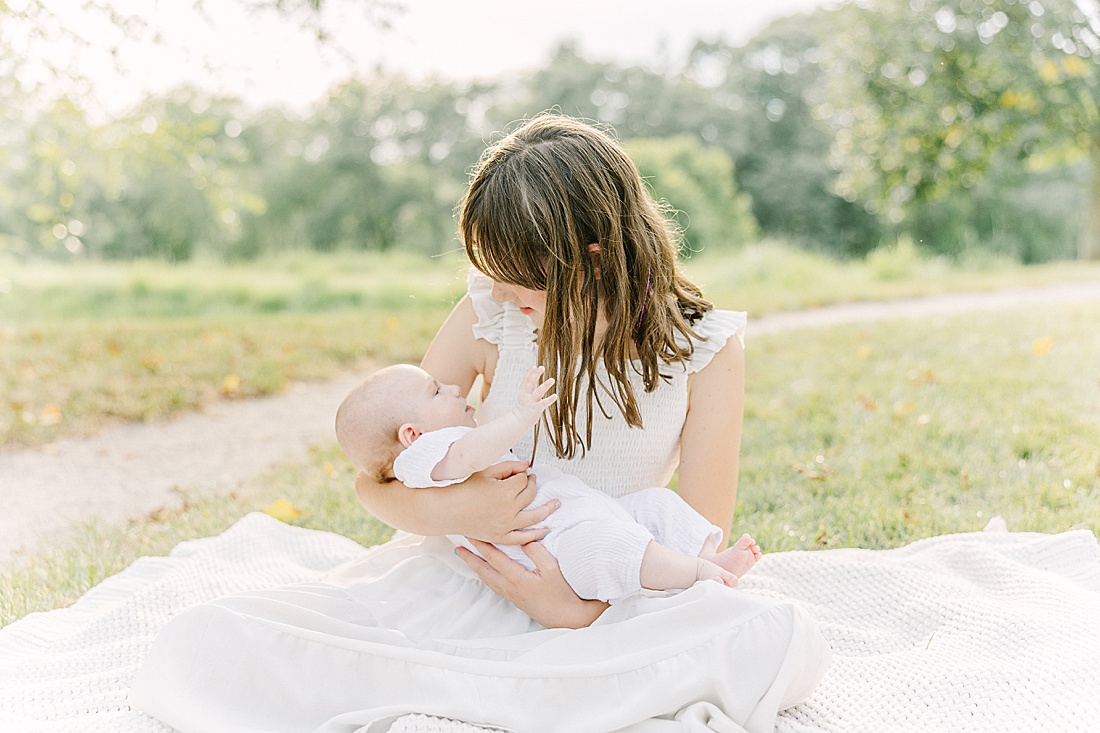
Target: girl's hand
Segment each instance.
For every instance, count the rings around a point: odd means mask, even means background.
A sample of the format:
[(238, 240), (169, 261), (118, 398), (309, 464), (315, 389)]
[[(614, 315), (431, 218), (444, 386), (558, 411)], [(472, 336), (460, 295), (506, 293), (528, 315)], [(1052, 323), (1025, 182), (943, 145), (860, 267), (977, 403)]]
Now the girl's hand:
[(356, 478), (355, 490), (361, 504), (373, 515), (390, 526), (416, 534), (431, 536), (446, 535), (464, 535), (506, 545), (521, 544), (541, 539), (547, 531), (538, 527), (557, 507), (557, 502), (553, 501), (530, 510), (525, 509), (536, 497), (536, 481), (526, 474), (527, 462), (509, 461), (500, 463), (474, 474), (464, 482), (443, 488), (423, 489), (410, 489), (395, 481), (380, 483), (363, 473)]
[(456, 548), (456, 552), (492, 590), (501, 595), (546, 628), (581, 628), (590, 625), (609, 606), (605, 603), (580, 599), (564, 579), (556, 560), (542, 544), (535, 542), (523, 545), (523, 550), (537, 568), (531, 572), (491, 545), (471, 538), (471, 543), (477, 550), (481, 557), (462, 547)]
[(522, 381), (518, 398), (512, 412), (520, 424), (528, 427), (534, 425), (539, 419), (544, 411), (557, 401), (557, 394), (547, 394), (556, 381), (552, 378), (539, 382), (540, 378), (545, 371), (544, 366), (536, 366), (529, 370)]
[(465, 496), (461, 508), (466, 510), (456, 517), (465, 531), (458, 533), (450, 532), (502, 545), (520, 545), (542, 539), (548, 530), (537, 526), (561, 505), (557, 499), (529, 510), (525, 509), (534, 499), (537, 487), (535, 477), (526, 475), (527, 463), (509, 461), (496, 464), (472, 476), (460, 485)]

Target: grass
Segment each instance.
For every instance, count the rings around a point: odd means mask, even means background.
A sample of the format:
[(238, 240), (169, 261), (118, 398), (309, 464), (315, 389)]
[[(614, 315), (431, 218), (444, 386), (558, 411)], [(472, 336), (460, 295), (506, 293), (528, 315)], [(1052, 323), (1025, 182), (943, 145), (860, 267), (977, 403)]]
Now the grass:
[(687, 267), (709, 298), (725, 307), (748, 311), (753, 316), (818, 307), (836, 303), (926, 296), (954, 292), (986, 291), (1016, 287), (1040, 286), (1072, 281), (1100, 281), (1100, 263), (1059, 262), (1027, 267), (1001, 259), (975, 257), (954, 264), (945, 259), (924, 257), (910, 244), (903, 242), (894, 247), (876, 250), (865, 260), (840, 261), (802, 250), (794, 250), (777, 243), (764, 243), (746, 248), (735, 256), (702, 253), (688, 262)]
[[(246, 265), (79, 262), (67, 263), (0, 261), (0, 448), (40, 445), (60, 437), (92, 434), (111, 422), (157, 420), (219, 400), (279, 393), (288, 380), (324, 379), (365, 359), (417, 360), (449, 308), (464, 292), (464, 263), (458, 253), (430, 260), (400, 253), (345, 253), (327, 256), (293, 252)], [(875, 253), (868, 261), (842, 262), (768, 242), (730, 254), (700, 254), (686, 268), (716, 303), (755, 315), (852, 300), (897, 298), (953, 290), (973, 290), (1080, 279), (1100, 280), (1100, 265), (1065, 263), (1026, 268), (992, 260), (949, 267), (944, 261), (923, 259), (907, 245)]]
[(326, 379), (369, 358), (389, 360), (417, 360), (448, 310), (448, 306), (401, 310), (340, 311), (325, 315), (280, 313), (267, 316), (243, 315), (238, 318), (152, 318), (103, 321), (50, 321), (0, 329), (0, 393), (6, 396), (0, 407), (0, 446), (38, 445), (63, 435), (90, 435), (111, 421), (154, 421), (220, 399), (236, 399), (278, 393), (288, 381)]
[(443, 300), (454, 301), (465, 289), (465, 260), (459, 253), (432, 258), (401, 253), (345, 253), (322, 255), (299, 252), (280, 255), (247, 264), (227, 264), (200, 260), (176, 265), (152, 261), (112, 262), (95, 261), (67, 262), (0, 260), (0, 321), (28, 323), (62, 319), (203, 318), (237, 318), (250, 315), (329, 313), (344, 310), (399, 310), (436, 305)]
[(278, 393), (288, 381), (325, 379), (366, 359), (416, 360), (465, 286), (463, 267), (455, 257), (433, 260), (397, 255), (307, 259), (293, 255), (252, 266), (211, 271), (200, 262), (177, 268), (152, 263), (59, 265), (46, 263), (0, 266), (0, 278), (10, 277), (8, 291), (0, 300), (0, 378), (0, 447), (39, 445), (63, 436), (92, 434), (110, 422), (157, 420), (221, 399), (236, 399)]
[[(1080, 527), (1100, 532), (1100, 345), (1095, 324), (1100, 322), (1100, 304), (1090, 303), (1014, 312), (899, 322), (773, 334), (750, 341), (740, 496), (735, 529), (751, 531), (766, 551), (851, 547), (888, 548), (936, 534), (979, 530), (995, 513), (1004, 517), (1013, 531), (1057, 532)], [(86, 527), (68, 544), (28, 560), (0, 579), (0, 625), (32, 612), (68, 605), (90, 587), (145, 554), (162, 554), (181, 540), (218, 533), (244, 514), (284, 498), (303, 512), (293, 524), (338, 532), (369, 546), (385, 539), (389, 530), (360, 509), (351, 490), (354, 470), (332, 445), (316, 448), (305, 462), (281, 466), (247, 484), (232, 496), (212, 497), (185, 494), (181, 510), (163, 510), (121, 527)]]
[(901, 322), (800, 332), (796, 336), (763, 338), (752, 343), (738, 519), (771, 551), (823, 547), (893, 547), (925, 536), (981, 529), (994, 514), (1003, 516), (1013, 531), (1057, 532), (1080, 527), (1100, 532), (1100, 341), (1097, 337), (1100, 302), (1034, 310)]

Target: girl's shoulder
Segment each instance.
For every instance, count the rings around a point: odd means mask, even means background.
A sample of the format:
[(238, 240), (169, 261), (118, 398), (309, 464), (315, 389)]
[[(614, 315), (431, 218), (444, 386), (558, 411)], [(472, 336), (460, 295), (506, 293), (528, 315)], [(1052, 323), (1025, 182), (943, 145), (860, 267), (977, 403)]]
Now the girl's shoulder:
[(686, 346), (689, 342), (695, 347), (685, 371), (689, 374), (697, 372), (704, 368), (735, 335), (743, 348), (745, 343), (744, 338), (747, 322), (747, 314), (743, 312), (724, 310), (710, 310), (694, 323), (693, 329), (699, 338), (689, 339), (678, 333), (677, 341)]

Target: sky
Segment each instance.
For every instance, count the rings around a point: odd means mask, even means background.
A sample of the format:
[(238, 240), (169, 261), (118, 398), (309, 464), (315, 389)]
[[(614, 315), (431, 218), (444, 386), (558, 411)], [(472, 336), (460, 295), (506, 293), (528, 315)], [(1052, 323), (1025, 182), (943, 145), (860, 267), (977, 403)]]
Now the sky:
[[(387, 9), (391, 0), (373, 0), (374, 13), (389, 21), (386, 28), (368, 19), (363, 0), (329, 0), (323, 24), (333, 31), (333, 43), (319, 47), (311, 34), (291, 19), (271, 13), (249, 13), (244, 2), (216, 1), (203, 3), (207, 18), (196, 11), (196, 0), (110, 0), (111, 7), (147, 22), (146, 36), (161, 35), (157, 42), (127, 40), (102, 18), (89, 17), (74, 8), (70, 0), (49, 1), (62, 22), (89, 40), (88, 47), (74, 49), (60, 42), (48, 49), (54, 59), (74, 59), (91, 84), (88, 107), (110, 114), (122, 113), (146, 96), (185, 84), (240, 97), (253, 106), (278, 105), (305, 110), (342, 79), (377, 68), (400, 72), (414, 79), (439, 78), (457, 80), (483, 79), (540, 68), (560, 41), (573, 40), (584, 55), (597, 60), (659, 65), (662, 58), (678, 61), (697, 38), (741, 44), (776, 18), (810, 10), (823, 0), (681, 0), (674, 9), (669, 0), (556, 0), (552, 3), (494, 0), (399, 0), (400, 8)], [(119, 51), (113, 57), (104, 50), (115, 43)]]

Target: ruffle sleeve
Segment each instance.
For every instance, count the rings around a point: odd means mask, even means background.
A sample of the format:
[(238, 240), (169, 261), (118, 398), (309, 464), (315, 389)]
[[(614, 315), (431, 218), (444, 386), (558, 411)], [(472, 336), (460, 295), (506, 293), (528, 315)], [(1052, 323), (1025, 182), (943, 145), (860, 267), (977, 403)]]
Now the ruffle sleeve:
[(492, 299), (492, 280), (474, 268), (470, 268), (467, 279), (468, 294), (478, 319), (472, 328), (475, 339), (483, 339), (503, 350), (516, 349), (532, 349), (535, 343), (535, 330), (532, 321), (511, 302), (499, 303)]
[(395, 460), (393, 469), (395, 477), (409, 488), (424, 488), (443, 487), (464, 481), (468, 476), (460, 476), (452, 479), (436, 480), (432, 479), (431, 474), (436, 465), (445, 457), (451, 445), (473, 429), (465, 426), (456, 426), (423, 433), (407, 448), (399, 454)]
[(473, 327), (474, 338), (485, 340), (494, 345), (499, 345), (501, 341), (504, 322), (504, 304), (495, 302), (491, 297), (492, 281), (487, 277), (474, 268), (470, 268), (467, 278), (468, 295), (474, 308), (477, 320)]
[(704, 368), (735, 334), (744, 348), (744, 335), (747, 323), (747, 313), (724, 310), (710, 310), (695, 324), (694, 329), (701, 339), (694, 341), (694, 351), (686, 369), (688, 374), (697, 372)]

